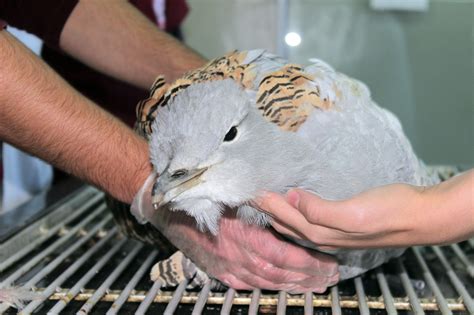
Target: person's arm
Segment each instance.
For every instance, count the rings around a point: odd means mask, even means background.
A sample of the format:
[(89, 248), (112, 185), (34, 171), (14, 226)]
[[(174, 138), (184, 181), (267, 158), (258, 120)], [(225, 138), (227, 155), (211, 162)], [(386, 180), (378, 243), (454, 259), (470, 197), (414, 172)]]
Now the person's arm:
[(147, 143), (126, 126), (75, 91), (51, 69), (5, 31), (0, 31), (0, 138), (69, 172), (105, 190), (120, 200), (130, 203), (145, 179), (151, 171), (148, 155)]
[(36, 35), (45, 41), (47, 45), (60, 48), (70, 55), (97, 70), (142, 88), (149, 89), (157, 75), (165, 75), (167, 81), (171, 82), (187, 71), (198, 67), (204, 64), (205, 60), (195, 52), (162, 31), (144, 16), (126, 0), (102, 1), (96, 0), (64, 0), (60, 1), (50, 0), (37, 1), (29, 0), (0, 0), (0, 18), (5, 20), (12, 25)]
[(259, 207), (273, 216), (275, 229), (284, 234), (309, 240), (323, 247), (359, 248), (443, 244), (464, 240), (474, 235), (474, 170), (470, 170), (445, 182), (426, 188), (400, 184), (387, 185), (370, 190), (345, 201), (328, 201), (308, 192), (300, 190), (292, 190), (284, 197), (274, 193), (268, 193), (258, 201)]
[(159, 74), (164, 75), (169, 83), (178, 78), (185, 72), (203, 65), (206, 61), (202, 57), (169, 35), (160, 30), (127, 1), (123, 0), (108, 1), (88, 0), (81, 0), (74, 8), (65, 25), (60, 36), (60, 47), (73, 57), (98, 70), (117, 78), (140, 87), (148, 89)]
[[(102, 188), (119, 199), (129, 204), (151, 171), (147, 143), (126, 126), (75, 91), (46, 65), (5, 31), (0, 31), (0, 138)], [(248, 226), (233, 217), (224, 219), (218, 239), (197, 231), (196, 224), (188, 217), (167, 211), (161, 213), (151, 210), (151, 215), (157, 227), (201, 267), (234, 288), (253, 288), (284, 289), (296, 292), (311, 291), (322, 291), (338, 281), (337, 263), (329, 257), (283, 241), (267, 230), (254, 226)], [(149, 209), (153, 209), (149, 201)]]

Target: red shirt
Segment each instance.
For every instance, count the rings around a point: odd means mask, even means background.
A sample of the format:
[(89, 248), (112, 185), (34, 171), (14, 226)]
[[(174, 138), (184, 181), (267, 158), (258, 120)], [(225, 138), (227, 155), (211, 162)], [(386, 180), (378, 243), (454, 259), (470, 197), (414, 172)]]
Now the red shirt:
[[(80, 92), (120, 119), (132, 128), (136, 120), (136, 106), (139, 101), (148, 97), (150, 91), (140, 89), (127, 83), (118, 80), (94, 70), (87, 66), (77, 61), (53, 47), (48, 46), (44, 46), (41, 54), (44, 60), (54, 69), (67, 81)], [(165, 9), (166, 21), (166, 31), (179, 36), (179, 25), (184, 19), (188, 11), (188, 8), (184, 0), (167, 0)], [(145, 16), (149, 17), (151, 21), (157, 24), (157, 19), (153, 10), (152, 3), (153, 0), (131, 0), (130, 2), (140, 10)]]
[(45, 42), (52, 46), (57, 46), (59, 43), (59, 38), (64, 25), (73, 9), (76, 5), (78, 0), (0, 0), (0, 19), (5, 20), (8, 24), (27, 31), (39, 37)]
[[(51, 46), (57, 46), (59, 42), (59, 37), (64, 25), (72, 11), (79, 0), (0, 0), (0, 28), (5, 27), (3, 19), (9, 24), (18, 28), (23, 29), (39, 37)], [(184, 19), (189, 10), (185, 0), (166, 0), (166, 30), (169, 31), (177, 28)], [(156, 21), (155, 15), (153, 11), (152, 0), (129, 0), (134, 5), (151, 20)]]
[[(59, 40), (61, 32), (69, 16), (79, 0), (0, 0), (0, 18), (6, 21), (11, 25), (37, 35), (45, 42), (42, 53), (42, 58), (75, 88), (129, 125), (133, 125), (136, 119), (135, 114), (135, 108), (138, 101), (147, 97), (148, 91), (142, 90), (98, 72), (66, 55), (59, 50)], [(184, 19), (188, 11), (186, 0), (165, 0), (166, 30), (179, 37), (179, 26)], [(153, 0), (130, 0), (143, 14), (156, 24), (157, 18), (153, 9)]]

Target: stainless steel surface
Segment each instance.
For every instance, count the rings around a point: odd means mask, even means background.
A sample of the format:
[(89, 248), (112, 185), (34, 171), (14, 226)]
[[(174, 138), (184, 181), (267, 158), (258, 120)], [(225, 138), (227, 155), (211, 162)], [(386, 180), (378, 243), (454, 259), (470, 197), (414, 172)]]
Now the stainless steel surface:
[(309, 292), (307, 293), (305, 293), (304, 298), (305, 298), (304, 307), (304, 314), (307, 315), (312, 315), (314, 312), (314, 310), (312, 306), (313, 296), (313, 294)]
[[(39, 296), (23, 309), (22, 314), (36, 313), (41, 314), (115, 314), (119, 313), (154, 314), (198, 314), (207, 312), (229, 314), (239, 309), (244, 313), (255, 314), (259, 313), (284, 314), (295, 312), (299, 314), (312, 314), (322, 310), (331, 314), (361, 313), (398, 314), (402, 311), (410, 311), (416, 314), (473, 314), (474, 277), (473, 273), (474, 247), (472, 240), (449, 246), (439, 247), (417, 247), (410, 249), (401, 257), (360, 277), (343, 282), (322, 294), (290, 295), (284, 292), (271, 292), (258, 290), (243, 292), (230, 289), (225, 292), (213, 292), (208, 284), (198, 291), (186, 289), (187, 283), (181, 283), (175, 290), (160, 289), (160, 283), (152, 283), (149, 279), (149, 271), (159, 256), (159, 251), (123, 237), (117, 229), (102, 200), (103, 194), (91, 188), (87, 188), (59, 206), (48, 215), (0, 245), (0, 287), (18, 286), (35, 289)], [(0, 314), (13, 314), (17, 311), (5, 305), (0, 305)]]
[(396, 315), (397, 311), (395, 306), (393, 297), (390, 291), (387, 281), (383, 272), (379, 266), (376, 270), (376, 274), (379, 285), (381, 290), (382, 290), (382, 294), (384, 301), (385, 307), (387, 311), (388, 315)]
[[(143, 276), (150, 268), (155, 261), (153, 260), (157, 258), (158, 251), (153, 250), (142, 265), (140, 267), (138, 271), (134, 275), (130, 281), (122, 292), (117, 300), (116, 300), (108, 311), (106, 315), (112, 315), (117, 314), (117, 312), (126, 301), (128, 297), (139, 281)], [(155, 282), (156, 285), (159, 289), (159, 283)], [(152, 299), (149, 300), (152, 302)], [(156, 296), (156, 291), (155, 294)]]

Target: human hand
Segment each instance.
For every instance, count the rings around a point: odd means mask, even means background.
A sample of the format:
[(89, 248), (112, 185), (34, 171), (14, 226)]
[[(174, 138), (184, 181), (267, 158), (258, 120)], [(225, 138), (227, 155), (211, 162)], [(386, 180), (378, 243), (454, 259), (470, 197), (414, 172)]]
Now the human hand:
[(288, 235), (294, 238), (308, 240), (316, 244), (321, 249), (348, 248), (367, 248), (412, 245), (420, 241), (412, 237), (426, 228), (425, 216), (419, 217), (414, 209), (422, 208), (421, 188), (403, 184), (394, 184), (372, 189), (345, 201), (331, 201), (325, 200), (312, 193), (297, 189), (289, 191), (285, 197), (274, 193), (267, 193), (257, 201), (259, 207), (274, 217), (273, 227), (282, 234)]
[(267, 229), (257, 226), (246, 225), (232, 214), (224, 215), (220, 222), (220, 230), (217, 236), (201, 232), (197, 228), (194, 219), (180, 211), (174, 212), (161, 208), (155, 211), (151, 204), (151, 187), (154, 182), (153, 178), (149, 178), (132, 205), (132, 212), (138, 217), (139, 221), (148, 221), (158, 228), (166, 237), (201, 269), (230, 287), (237, 289), (249, 289), (258, 288), (274, 290), (283, 290), (293, 293), (310, 292), (308, 291), (321, 292), (338, 281), (338, 266), (334, 259), (324, 254), (289, 243)]

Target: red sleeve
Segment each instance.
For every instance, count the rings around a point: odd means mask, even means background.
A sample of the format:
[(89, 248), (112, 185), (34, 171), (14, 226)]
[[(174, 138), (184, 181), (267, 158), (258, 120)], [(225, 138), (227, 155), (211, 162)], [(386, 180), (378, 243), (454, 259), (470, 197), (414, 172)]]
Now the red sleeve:
[(186, 0), (166, 0), (166, 28), (168, 31), (173, 30), (179, 27), (185, 18), (188, 13), (189, 9), (188, 4), (187, 6)]
[(50, 45), (57, 47), (59, 44), (59, 38), (65, 23), (79, 0), (0, 0), (0, 19), (4, 20), (9, 24), (20, 29), (22, 29), (34, 34)]

